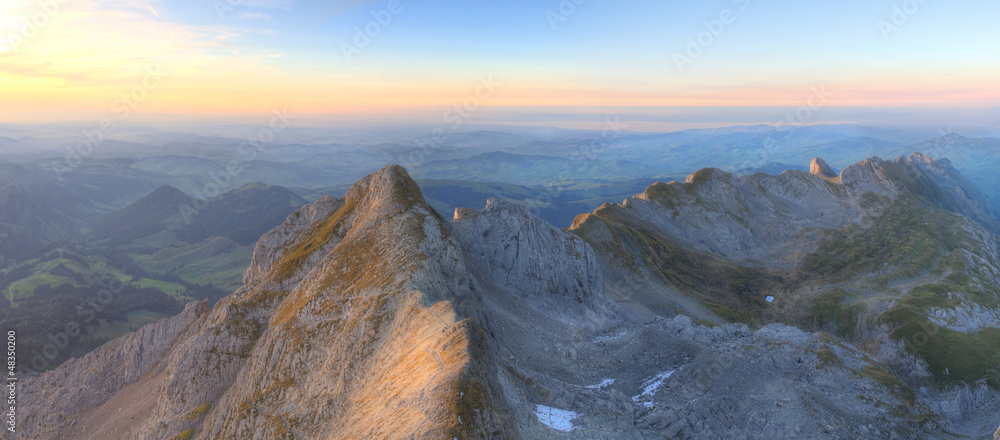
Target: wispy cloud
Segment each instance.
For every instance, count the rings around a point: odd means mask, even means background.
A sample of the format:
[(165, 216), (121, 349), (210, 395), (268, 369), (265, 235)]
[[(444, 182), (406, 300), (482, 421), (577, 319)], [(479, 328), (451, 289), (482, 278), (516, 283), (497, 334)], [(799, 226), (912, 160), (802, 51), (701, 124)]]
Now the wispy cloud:
[(223, 90), (237, 88), (243, 93), (254, 88), (251, 84), (265, 83), (283, 75), (277, 69), (263, 65), (263, 61), (282, 56), (280, 51), (254, 45), (248, 35), (273, 35), (274, 31), (267, 29), (218, 25), (193, 25), (167, 22), (150, 3), (125, 0), (67, 2), (58, 12), (52, 15), (46, 25), (21, 44), (7, 44), (2, 35), (18, 35), (22, 23), (9, 17), (30, 16), (38, 6), (33, 0), (15, 0), (0, 4), (0, 74), (4, 79), (0, 84), (0, 96), (4, 96), (7, 112), (23, 109), (96, 110), (106, 109), (114, 99), (134, 85), (151, 66), (160, 66), (170, 73), (170, 79), (146, 108), (155, 109), (158, 103), (172, 106), (172, 110), (190, 108), (200, 101), (225, 98)]
[[(0, 65), (0, 72), (17, 73), (56, 80), (85, 79), (89, 82), (88, 86), (113, 84), (132, 71), (140, 71), (150, 64), (165, 63), (182, 70), (209, 69), (215, 72), (230, 72), (255, 66), (241, 66), (217, 55), (243, 49), (237, 37), (250, 34), (273, 35), (274, 30), (216, 25), (190, 25), (167, 22), (149, 3), (119, 0), (104, 3), (84, 2), (69, 2), (57, 13), (52, 16), (48, 24), (16, 50), (0, 51), (3, 61)], [(8, 16), (9, 12), (20, 13), (29, 12), (33, 3), (28, 0), (15, 0), (13, 7), (6, 5), (0, 7), (0, 16)], [(14, 26), (0, 24), (0, 35), (20, 32), (15, 21)]]
[(147, 3), (146, 5), (148, 10), (155, 16), (160, 19), (163, 20), (163, 19), (160, 15), (153, 7), (153, 6)]

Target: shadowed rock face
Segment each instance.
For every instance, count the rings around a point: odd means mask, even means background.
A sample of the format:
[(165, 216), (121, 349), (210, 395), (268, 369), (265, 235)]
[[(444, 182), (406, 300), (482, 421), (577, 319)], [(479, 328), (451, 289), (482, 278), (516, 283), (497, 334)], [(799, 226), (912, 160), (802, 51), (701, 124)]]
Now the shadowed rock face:
[[(736, 178), (714, 169), (691, 174), (686, 184), (657, 184), (621, 205), (608, 205), (579, 218), (569, 232), (553, 228), (521, 206), (490, 200), (484, 209), (458, 209), (452, 222), (445, 222), (424, 201), (417, 185), (400, 166), (389, 166), (360, 180), (341, 198), (326, 197), (295, 212), (258, 242), (244, 286), (210, 309), (206, 302), (191, 303), (181, 315), (150, 325), (22, 384), (22, 438), (401, 439), (889, 438), (893, 431), (904, 438), (935, 436), (944, 426), (935, 421), (932, 404), (893, 378), (887, 367), (844, 341), (776, 323), (754, 331), (742, 324), (702, 325), (633, 291), (631, 297), (608, 293), (632, 271), (708, 269), (742, 288), (757, 282), (734, 262), (773, 254), (755, 248), (790, 247), (814, 237), (813, 228), (852, 222), (871, 209), (851, 195), (854, 190), (803, 172)], [(966, 417), (968, 403), (984, 401), (955, 396), (955, 417)], [(652, 320), (637, 319), (633, 302), (655, 312)], [(553, 422), (552, 413), (569, 419)]]
[(589, 245), (577, 236), (555, 228), (539, 218), (531, 215), (524, 206), (489, 198), (486, 208), (480, 211), (464, 208), (456, 210), (455, 221), (450, 224), (451, 230), (470, 261), (503, 290), (520, 298), (546, 315), (592, 329), (601, 328), (609, 319), (611, 305), (603, 293), (603, 279), (597, 257)]

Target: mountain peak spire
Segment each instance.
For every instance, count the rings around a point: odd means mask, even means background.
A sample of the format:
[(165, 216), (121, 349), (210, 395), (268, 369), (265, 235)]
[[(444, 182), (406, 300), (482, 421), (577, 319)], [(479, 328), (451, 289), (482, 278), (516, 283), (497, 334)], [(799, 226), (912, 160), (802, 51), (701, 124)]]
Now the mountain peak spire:
[(819, 177), (826, 179), (833, 179), (839, 177), (826, 162), (822, 159), (818, 157), (814, 157), (810, 164), (810, 173)]

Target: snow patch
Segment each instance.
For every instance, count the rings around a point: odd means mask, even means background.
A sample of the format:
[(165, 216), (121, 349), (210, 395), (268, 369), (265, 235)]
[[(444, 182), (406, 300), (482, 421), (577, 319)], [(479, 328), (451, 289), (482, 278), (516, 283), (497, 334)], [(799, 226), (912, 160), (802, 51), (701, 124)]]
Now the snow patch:
[(672, 370), (667, 372), (662, 372), (644, 380), (642, 384), (642, 393), (631, 398), (636, 404), (641, 404), (647, 408), (653, 407), (652, 397), (656, 392), (674, 372), (676, 370)]
[(622, 330), (615, 334), (607, 335), (603, 335), (598, 337), (594, 339), (594, 343), (598, 343), (612, 340), (620, 338), (626, 335), (626, 330)]
[(561, 431), (568, 432), (573, 430), (574, 426), (571, 421), (579, 415), (575, 412), (540, 405), (536, 405), (536, 415), (540, 422), (554, 429)]
[(615, 379), (611, 378), (609, 379), (605, 379), (599, 383), (595, 385), (585, 386), (582, 388), (589, 389), (602, 389), (611, 385), (615, 383)]

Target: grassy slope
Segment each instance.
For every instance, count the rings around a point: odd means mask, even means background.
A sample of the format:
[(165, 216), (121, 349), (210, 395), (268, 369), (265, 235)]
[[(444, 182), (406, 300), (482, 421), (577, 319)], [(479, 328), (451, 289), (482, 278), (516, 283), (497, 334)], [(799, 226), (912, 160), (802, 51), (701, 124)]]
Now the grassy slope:
[[(626, 215), (618, 211), (626, 208), (611, 204), (609, 209), (600, 209), (579, 228), (571, 231), (584, 237), (600, 253), (609, 256), (615, 264), (640, 276), (645, 267), (662, 283), (675, 287), (685, 294), (696, 299), (715, 314), (729, 321), (752, 323), (757, 321), (766, 305), (765, 298), (770, 290), (781, 283), (781, 279), (754, 268), (743, 267), (716, 259), (709, 255), (684, 249), (643, 226), (631, 223)], [(598, 222), (603, 223), (611, 235), (610, 240), (595, 242), (590, 239), (589, 227), (599, 227)]]
[[(927, 361), (936, 380), (947, 383), (988, 379), (993, 387), (1000, 386), (1000, 329), (988, 329), (968, 334), (939, 327), (925, 316), (930, 307), (953, 308), (960, 304), (954, 292), (987, 308), (1000, 306), (997, 296), (1000, 291), (962, 258), (963, 250), (979, 254), (989, 261), (993, 259), (970, 240), (960, 226), (965, 219), (939, 209), (919, 205), (907, 200), (891, 202), (885, 213), (872, 221), (868, 228), (854, 226), (831, 232), (816, 252), (808, 256), (803, 265), (811, 275), (831, 285), (849, 285), (853, 293), (836, 287), (813, 298), (808, 310), (815, 322), (825, 327), (834, 327), (842, 336), (853, 337), (858, 318), (873, 298), (857, 298), (861, 295), (875, 295), (875, 299), (898, 298), (894, 306), (878, 320), (891, 326), (893, 338), (904, 342), (911, 353)], [(921, 278), (927, 281), (902, 292), (892, 288), (898, 279)], [(859, 293), (859, 286), (867, 293)]]
[(25, 298), (31, 295), (37, 287), (45, 285), (52, 286), (67, 284), (77, 287), (96, 284), (100, 284), (102, 280), (110, 278), (121, 278), (121, 270), (109, 264), (107, 260), (99, 256), (83, 256), (65, 250), (65, 258), (60, 258), (55, 254), (49, 254), (49, 258), (42, 258), (29, 262), (31, 275), (7, 286), (4, 290), (3, 295), (9, 298), (8, 288), (13, 291), (15, 298)]
[(187, 246), (164, 248), (151, 255), (145, 256), (136, 255), (137, 261), (143, 269), (152, 273), (170, 273), (194, 284), (211, 284), (224, 289), (234, 289), (242, 285), (242, 276), (252, 256), (253, 246), (242, 246), (224, 237), (212, 237), (202, 242)]

